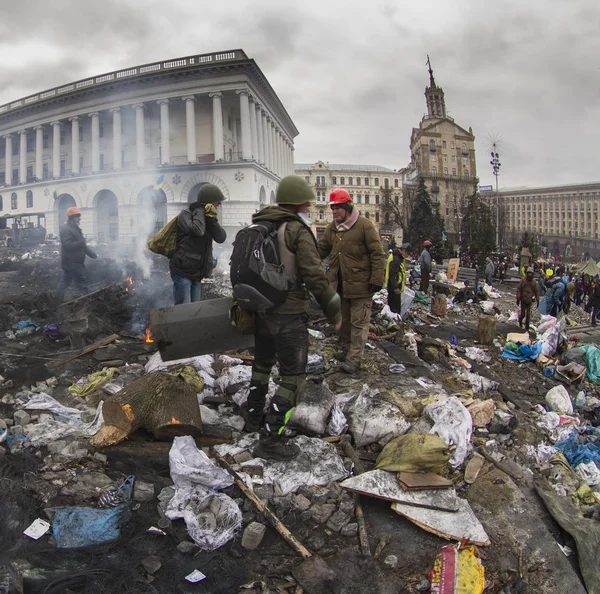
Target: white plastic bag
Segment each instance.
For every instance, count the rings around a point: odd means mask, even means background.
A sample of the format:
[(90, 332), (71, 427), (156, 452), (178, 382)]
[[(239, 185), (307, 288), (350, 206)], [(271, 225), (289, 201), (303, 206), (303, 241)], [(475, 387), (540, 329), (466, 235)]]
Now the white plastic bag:
[(346, 416), (344, 413), (344, 407), (353, 399), (357, 396), (357, 392), (349, 392), (351, 393), (339, 394), (336, 395), (334, 404), (331, 410), (331, 414), (329, 420), (326, 431), (327, 435), (336, 436), (340, 435), (346, 431), (348, 427), (348, 421)]
[(232, 394), (249, 385), (252, 373), (252, 367), (245, 365), (235, 365), (225, 369), (221, 376), (215, 380), (215, 388), (224, 394)]
[(400, 318), (404, 319), (412, 304), (414, 300), (415, 296), (415, 292), (407, 286), (404, 291), (401, 295), (401, 305)]
[(573, 405), (569, 393), (563, 385), (559, 385), (554, 387), (548, 391), (545, 398), (546, 402), (552, 410), (560, 414), (573, 414)]
[(491, 360), (491, 356), (485, 352), (482, 348), (476, 347), (466, 347), (466, 356), (470, 359), (474, 361), (481, 362), (488, 362)]
[(457, 397), (449, 397), (426, 406), (423, 413), (431, 418), (435, 422), (430, 431), (431, 434), (436, 434), (446, 441), (447, 444), (457, 446), (451, 456), (450, 461), (451, 465), (456, 467), (463, 463), (467, 455), (472, 432), (472, 417), (468, 410)]

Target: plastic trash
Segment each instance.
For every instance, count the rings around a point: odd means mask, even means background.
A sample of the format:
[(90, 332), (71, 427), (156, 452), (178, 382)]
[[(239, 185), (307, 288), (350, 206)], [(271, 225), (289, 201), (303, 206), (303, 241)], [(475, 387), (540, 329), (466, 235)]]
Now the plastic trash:
[(478, 347), (466, 347), (466, 356), (474, 361), (481, 362), (488, 362), (491, 360), (491, 356), (485, 352), (482, 348)]
[(335, 436), (343, 434), (348, 428), (348, 420), (343, 410), (347, 403), (349, 402), (357, 396), (357, 391), (344, 394), (339, 394), (335, 395), (335, 401), (332, 408), (326, 431), (327, 435)]
[(394, 374), (398, 374), (406, 372), (406, 368), (405, 365), (401, 364), (391, 364), (389, 367), (389, 372)]
[(32, 394), (34, 395), (24, 404), (22, 408), (28, 410), (41, 410), (53, 413), (66, 418), (74, 418), (78, 419), (81, 417), (82, 411), (75, 408), (65, 406), (52, 397), (45, 393)]
[(252, 367), (245, 365), (236, 365), (225, 369), (221, 376), (215, 380), (215, 389), (224, 394), (234, 394), (241, 388), (249, 385), (252, 373)]
[(70, 507), (62, 508), (49, 508), (45, 510), (52, 519), (52, 533), (58, 548), (78, 548), (101, 544), (115, 540), (119, 537), (121, 528), (129, 519), (131, 515), (129, 503), (125, 503), (113, 508)]
[(458, 344), (458, 338), (454, 335), (452, 335), (451, 338), (451, 343), (453, 346), (457, 346)]
[(435, 422), (429, 433), (439, 435), (447, 444), (457, 446), (452, 454), (450, 460), (451, 466), (458, 466), (463, 463), (466, 457), (471, 437), (473, 424), (471, 415), (467, 409), (457, 397), (449, 397), (428, 405), (424, 409), (423, 414), (429, 417)]
[(311, 329), (308, 330), (310, 336), (318, 340), (322, 340), (326, 338), (325, 334), (323, 332)]
[(552, 411), (563, 414), (573, 414), (573, 405), (569, 393), (564, 386), (560, 385), (561, 386), (556, 386), (548, 391), (545, 397), (546, 404), (548, 404)]
[(60, 324), (48, 324), (44, 326), (44, 335), (50, 340), (56, 341), (57, 340), (62, 340), (68, 336), (68, 332), (61, 328)]
[(600, 464), (600, 447), (594, 443), (585, 443), (585, 436), (578, 437), (576, 434), (571, 434), (567, 439), (556, 443), (555, 447), (563, 453), (570, 465), (574, 468), (582, 463), (586, 464), (592, 462)]
[(233, 481), (230, 475), (215, 464), (203, 451), (198, 449), (191, 436), (175, 437), (169, 455), (170, 474), (175, 486), (175, 494), (168, 502), (165, 514), (170, 520), (183, 518), (190, 536), (202, 550), (211, 551), (222, 546), (234, 537), (241, 525), (242, 515), (237, 503), (228, 496), (215, 491), (231, 485)]
[(449, 593), (462, 594), (483, 594), (485, 587), (485, 570), (477, 554), (477, 549), (472, 546), (459, 550), (459, 545), (449, 545), (442, 548), (435, 560), (433, 568), (430, 573), (429, 578), (432, 592), (443, 594)]
[(330, 415), (335, 399), (326, 381), (320, 384), (313, 382), (307, 382), (289, 421), (291, 425), (298, 426), (312, 433), (323, 435), (327, 427), (327, 421)]

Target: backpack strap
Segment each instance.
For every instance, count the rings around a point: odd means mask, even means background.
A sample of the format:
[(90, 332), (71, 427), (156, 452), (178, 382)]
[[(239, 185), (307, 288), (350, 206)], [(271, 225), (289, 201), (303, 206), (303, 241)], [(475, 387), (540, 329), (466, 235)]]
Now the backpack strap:
[(277, 232), (278, 244), (281, 261), (284, 267), (285, 273), (289, 283), (290, 283), (290, 290), (294, 290), (299, 288), (301, 284), (298, 277), (298, 272), (296, 262), (296, 255), (288, 249), (285, 240), (285, 229), (286, 231), (288, 221), (285, 221), (278, 227)]

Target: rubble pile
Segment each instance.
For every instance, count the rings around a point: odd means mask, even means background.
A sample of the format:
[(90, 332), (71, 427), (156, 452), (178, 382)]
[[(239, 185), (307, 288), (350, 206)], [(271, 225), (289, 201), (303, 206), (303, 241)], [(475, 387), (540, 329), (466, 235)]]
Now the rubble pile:
[[(0, 274), (42, 279), (37, 299), (29, 297), (27, 285), (2, 308), (0, 343), (0, 487), (0, 524), (5, 544), (0, 560), (0, 589), (9, 592), (210, 592), (214, 593), (321, 592), (326, 576), (350, 593), (438, 592), (454, 579), (471, 583), (470, 592), (582, 592), (595, 590), (598, 574), (591, 537), (598, 528), (600, 496), (600, 351), (594, 347), (594, 329), (554, 319), (534, 317), (536, 329), (526, 334), (513, 322), (514, 290), (503, 285), (490, 291), (484, 303), (456, 302), (450, 294), (441, 310), (419, 292), (402, 320), (387, 310), (385, 291), (375, 296), (368, 346), (357, 375), (342, 374), (334, 355), (340, 341), (323, 319), (312, 316), (307, 384), (285, 432), (301, 453), (286, 463), (254, 456), (259, 433), (246, 433), (244, 416), (251, 374), (252, 348), (165, 362), (146, 330), (149, 308), (166, 303), (171, 288), (162, 269), (146, 280), (135, 271), (108, 264), (96, 292), (61, 305), (51, 301), (52, 266), (30, 267), (47, 256), (34, 253), (24, 259), (9, 257)], [(226, 276), (218, 273), (206, 286), (206, 297), (228, 295)], [(489, 345), (477, 341), (479, 319), (493, 319), (496, 328)], [(447, 576), (442, 569), (455, 562), (457, 575)], [(273, 397), (278, 381), (276, 372), (266, 400)], [(576, 323), (579, 308), (573, 306), (569, 319)]]

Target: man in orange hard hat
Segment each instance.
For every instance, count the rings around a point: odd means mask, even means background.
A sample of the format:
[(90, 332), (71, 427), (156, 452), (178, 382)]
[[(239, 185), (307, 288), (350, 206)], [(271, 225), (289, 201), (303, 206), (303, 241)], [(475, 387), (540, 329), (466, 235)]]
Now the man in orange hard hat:
[(86, 256), (95, 259), (97, 254), (86, 245), (86, 241), (80, 228), (81, 212), (78, 207), (71, 207), (66, 210), (67, 221), (60, 229), (62, 274), (56, 292), (57, 299), (63, 301), (66, 290), (73, 281), (78, 289), (83, 295), (89, 293), (89, 288), (85, 272), (84, 264)]
[(334, 221), (328, 225), (318, 243), (319, 252), (322, 259), (328, 259), (327, 277), (342, 299), (342, 322), (341, 335), (343, 350), (335, 356), (342, 361), (341, 369), (347, 373), (355, 373), (363, 356), (369, 329), (373, 294), (381, 290), (384, 283), (386, 260), (377, 231), (369, 220), (361, 215), (354, 205), (347, 191), (343, 189), (334, 189), (330, 196), (330, 205)]

